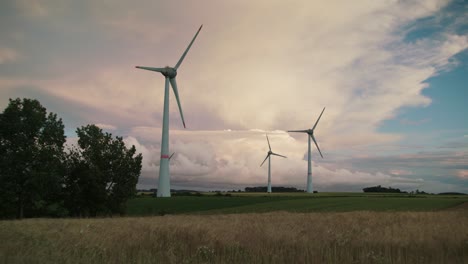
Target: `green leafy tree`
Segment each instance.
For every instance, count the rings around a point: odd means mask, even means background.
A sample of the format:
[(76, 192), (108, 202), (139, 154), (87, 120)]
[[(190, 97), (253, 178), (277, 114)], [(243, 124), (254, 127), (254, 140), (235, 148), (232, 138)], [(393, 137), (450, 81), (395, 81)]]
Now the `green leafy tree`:
[(98, 214), (103, 214), (124, 213), (126, 201), (136, 193), (136, 186), (141, 170), (142, 154), (136, 154), (136, 150), (134, 146), (127, 149), (121, 136), (113, 138), (111, 133), (105, 133), (98, 127), (94, 125), (88, 125), (77, 129), (78, 141), (78, 147), (70, 150), (67, 156), (67, 174), (65, 184), (66, 193), (69, 194), (67, 201), (68, 206), (74, 215), (85, 216), (95, 216)]
[(31, 99), (10, 99), (9, 104), (0, 116), (0, 211), (3, 217), (9, 217), (15, 214), (18, 219), (27, 216), (35, 216), (57, 214), (63, 214), (61, 205), (62, 167), (62, 161), (64, 145), (66, 138), (64, 134), (64, 126), (61, 119), (57, 118), (57, 114), (51, 113), (47, 114), (46, 109), (37, 100)]

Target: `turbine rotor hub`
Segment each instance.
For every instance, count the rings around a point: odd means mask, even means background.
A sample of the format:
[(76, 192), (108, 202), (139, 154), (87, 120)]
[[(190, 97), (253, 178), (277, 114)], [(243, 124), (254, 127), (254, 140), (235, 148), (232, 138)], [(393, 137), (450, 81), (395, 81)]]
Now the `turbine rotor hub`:
[(177, 70), (174, 68), (167, 66), (166, 66), (163, 71), (160, 72), (166, 77), (173, 78), (175, 78), (177, 74)]

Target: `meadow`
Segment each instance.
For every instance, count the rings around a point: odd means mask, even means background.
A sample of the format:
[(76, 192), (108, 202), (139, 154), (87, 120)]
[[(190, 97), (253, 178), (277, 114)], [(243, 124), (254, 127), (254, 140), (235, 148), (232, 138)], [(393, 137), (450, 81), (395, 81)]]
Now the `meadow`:
[(274, 211), (305, 212), (338, 212), (361, 211), (433, 211), (453, 207), (468, 201), (468, 196), (415, 195), (401, 194), (388, 194), (338, 193), (322, 193), (318, 194), (296, 193), (229, 193), (225, 196), (217, 196), (212, 193), (207, 193), (201, 196), (175, 196), (169, 199), (158, 199), (150, 197), (141, 197), (133, 199), (128, 202), (127, 215), (132, 216), (144, 216), (174, 214), (211, 214), (267, 212)]
[[(129, 201), (129, 215), (135, 216), (91, 219), (29, 219), (18, 221), (12, 220), (0, 221), (0, 262), (5, 263), (468, 263), (468, 209), (466, 205), (468, 198), (463, 196), (443, 197), (439, 196), (365, 195), (352, 194), (290, 195), (241, 194), (237, 196), (179, 196), (163, 199), (144, 197)], [(155, 214), (160, 216), (142, 216)]]

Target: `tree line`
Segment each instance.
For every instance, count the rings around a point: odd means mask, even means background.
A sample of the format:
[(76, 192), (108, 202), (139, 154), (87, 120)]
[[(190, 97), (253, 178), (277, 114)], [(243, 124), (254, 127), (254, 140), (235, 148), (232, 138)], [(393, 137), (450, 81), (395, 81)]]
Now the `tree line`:
[[(272, 187), (272, 192), (305, 192), (302, 190), (298, 190), (297, 188), (293, 187), (283, 187), (277, 186), (279, 187), (273, 186)], [(259, 186), (257, 187), (245, 187), (245, 192), (267, 192), (267, 186)]]
[(93, 217), (99, 215), (123, 214), (125, 210), (125, 205), (128, 198), (135, 194), (137, 182), (141, 171), (142, 155), (137, 153), (134, 146), (127, 148), (124, 143), (122, 138), (103, 131), (95, 125), (88, 125), (77, 128), (78, 142), (71, 147), (65, 148), (66, 137), (62, 120), (54, 113), (48, 113), (37, 99), (9, 99), (9, 104), (0, 115), (0, 218), (44, 217), (63, 217), (67, 216), (80, 217)]
[(388, 187), (383, 187), (380, 185), (376, 186), (375, 186), (363, 188), (363, 192), (374, 193), (403, 193), (400, 189), (396, 188)]

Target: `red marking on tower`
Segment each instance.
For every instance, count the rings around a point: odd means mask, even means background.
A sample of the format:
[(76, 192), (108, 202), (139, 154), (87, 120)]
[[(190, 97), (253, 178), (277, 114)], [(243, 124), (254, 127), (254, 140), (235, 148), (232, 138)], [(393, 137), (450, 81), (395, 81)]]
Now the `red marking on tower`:
[(161, 155), (161, 159), (169, 159), (169, 155)]

